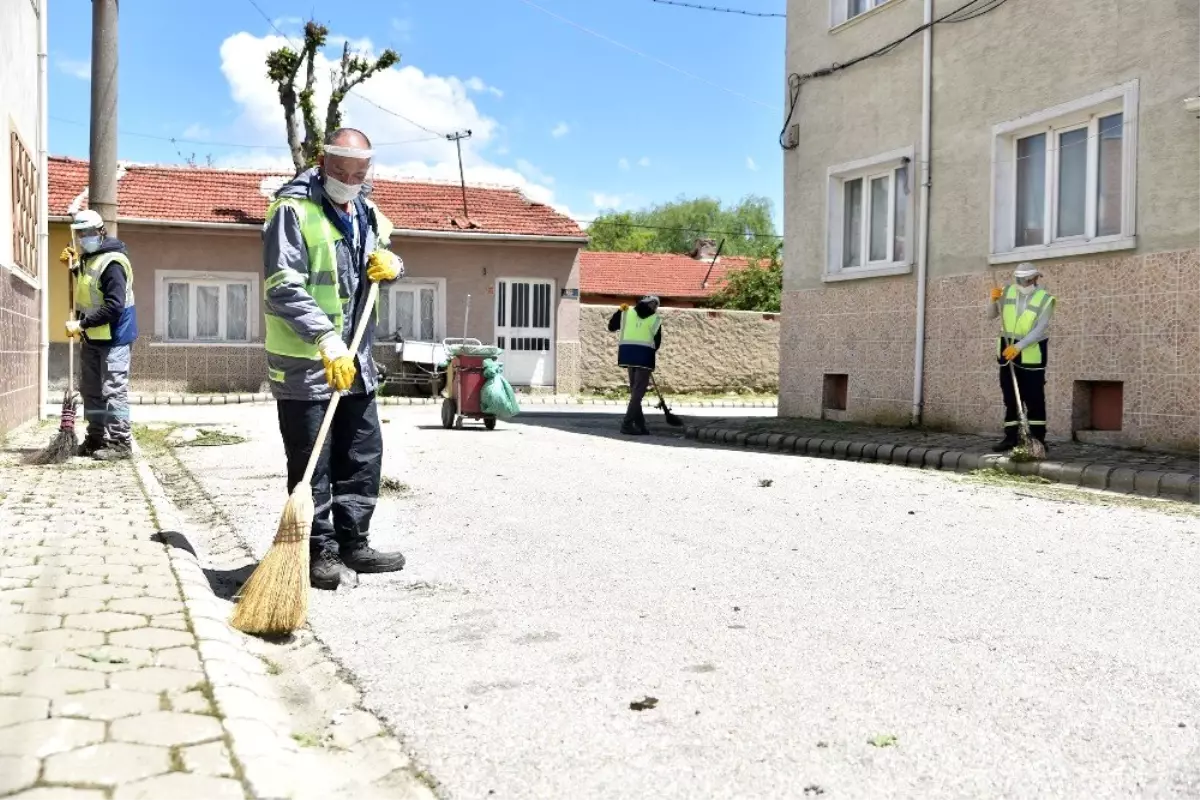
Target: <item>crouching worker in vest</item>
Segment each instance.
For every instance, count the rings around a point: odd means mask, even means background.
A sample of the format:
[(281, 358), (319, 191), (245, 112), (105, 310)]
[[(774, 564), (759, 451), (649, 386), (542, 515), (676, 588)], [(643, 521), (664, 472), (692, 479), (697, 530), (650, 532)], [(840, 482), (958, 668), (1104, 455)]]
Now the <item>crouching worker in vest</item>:
[(81, 254), (69, 246), (60, 253), (60, 262), (77, 265), (73, 271), (75, 318), (66, 322), (67, 337), (81, 339), (81, 389), (87, 432), (77, 454), (103, 460), (127, 459), (131, 456), (132, 440), (128, 398), (131, 346), (138, 336), (134, 299), (132, 267), (123, 242), (108, 236), (105, 225), (97, 212), (89, 209), (76, 213), (71, 228), (77, 233)]
[(642, 407), (642, 402), (656, 363), (656, 353), (661, 345), (661, 317), (658, 312), (659, 298), (651, 294), (641, 298), (633, 308), (624, 303), (610, 319), (608, 327), (610, 332), (620, 332), (618, 351), (618, 366), (628, 369), (630, 396), (629, 404), (620, 430), (623, 435), (645, 435), (649, 434)]
[(316, 167), (301, 173), (278, 191), (267, 212), (263, 235), (264, 245), (266, 345), (269, 383), (277, 404), (279, 424), (287, 459), (289, 494), (301, 480), (333, 391), (343, 392), (313, 476), (314, 519), (311, 535), (311, 585), (329, 590), (357, 584), (357, 574), (402, 570), (406, 560), (400, 552), (380, 553), (367, 544), (381, 481), (382, 435), (374, 396), (380, 379), (373, 359), (374, 325), (369, 323), (356, 353), (348, 349), (361, 316), (377, 312), (365, 306), (370, 282), (391, 282), (403, 274), (403, 262), (388, 250), (393, 224), (361, 193), (370, 173), (373, 153), (367, 136), (354, 129), (340, 129), (331, 134)]
[(989, 317), (1001, 319), (1001, 332), (997, 345), (997, 358), (1000, 364), (1000, 382), (1005, 408), (1005, 437), (993, 448), (997, 453), (1010, 450), (1019, 444), (1019, 410), (1009, 363), (1014, 366), (1021, 399), (1027, 410), (1031, 436), (1044, 444), (1046, 435), (1046, 415), (1045, 388), (1048, 353), (1048, 329), (1057, 298), (1037, 286), (1041, 272), (1030, 263), (1021, 263), (1014, 272), (1014, 282), (1003, 289), (992, 289)]

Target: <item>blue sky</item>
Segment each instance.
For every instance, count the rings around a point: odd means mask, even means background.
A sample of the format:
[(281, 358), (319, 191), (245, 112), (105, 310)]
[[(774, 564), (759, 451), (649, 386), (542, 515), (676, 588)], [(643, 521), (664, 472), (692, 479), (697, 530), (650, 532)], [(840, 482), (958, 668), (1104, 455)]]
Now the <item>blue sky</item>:
[[(281, 110), (261, 66), (265, 53), (285, 40), (254, 6), (255, 2), (284, 34), (298, 40), (302, 16), (312, 15), (359, 48), (397, 49), (402, 64), (359, 89), (367, 98), (437, 133), (470, 127), (476, 135), (464, 145), (469, 181), (520, 186), (528, 195), (586, 219), (605, 208), (628, 209), (685, 196), (710, 195), (730, 203), (752, 193), (772, 199), (778, 223), (782, 188), (781, 157), (776, 140), (782, 112), (784, 20), (705, 12), (640, 0), (460, 0), (453, 2), (361, 0), (355, 4), (328, 0), (213, 0), (209, 4), (124, 0), (120, 10), (120, 157), (129, 161), (179, 163), (188, 155), (226, 167), (288, 165)], [(50, 4), (51, 100), (51, 153), (86, 158), (91, 4), (88, 0), (59, 0)], [(353, 97), (344, 108), (348, 123), (363, 127), (377, 144), (380, 173), (441, 180), (458, 177), (453, 145)], [(781, 14), (785, 0), (713, 0), (712, 4)], [(678, 69), (671, 69), (544, 13), (530, 3)], [(169, 137), (205, 142), (171, 144)]]

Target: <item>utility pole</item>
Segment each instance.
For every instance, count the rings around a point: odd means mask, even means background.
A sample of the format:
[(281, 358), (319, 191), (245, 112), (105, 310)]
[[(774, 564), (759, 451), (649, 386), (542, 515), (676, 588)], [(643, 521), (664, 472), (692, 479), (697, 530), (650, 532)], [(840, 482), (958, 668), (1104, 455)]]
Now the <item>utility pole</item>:
[(89, 207), (99, 213), (110, 236), (117, 236), (117, 179), (118, 21), (118, 0), (92, 0), (91, 92), (89, 162)]
[(460, 184), (462, 192), (463, 208), (464, 217), (469, 218), (462, 157), (461, 140), (472, 137), (472, 131), (468, 130), (447, 135), (446, 139), (455, 143), (457, 150), (460, 175)]

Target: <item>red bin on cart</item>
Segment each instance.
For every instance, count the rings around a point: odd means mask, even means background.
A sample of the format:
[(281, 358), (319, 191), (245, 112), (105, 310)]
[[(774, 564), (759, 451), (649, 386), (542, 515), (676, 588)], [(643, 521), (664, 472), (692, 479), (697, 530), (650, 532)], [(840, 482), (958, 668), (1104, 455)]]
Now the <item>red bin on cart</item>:
[(484, 356), (455, 353), (448, 364), (447, 396), (442, 403), (441, 420), (444, 428), (461, 427), (463, 418), (483, 421), (485, 427), (489, 430), (494, 429), (496, 424), (495, 416), (482, 413), (481, 394), (485, 381), (483, 371)]

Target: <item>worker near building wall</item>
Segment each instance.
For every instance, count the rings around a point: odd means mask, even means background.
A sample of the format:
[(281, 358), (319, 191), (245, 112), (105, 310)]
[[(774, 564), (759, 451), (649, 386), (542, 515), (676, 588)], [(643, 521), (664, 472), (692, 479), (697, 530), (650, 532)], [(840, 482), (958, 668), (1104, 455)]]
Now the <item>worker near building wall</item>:
[(1056, 298), (1038, 285), (1041, 272), (1027, 261), (1015, 269), (1012, 282), (1002, 289), (992, 288), (989, 319), (1001, 318), (1001, 332), (997, 344), (997, 358), (1000, 364), (1000, 384), (1005, 407), (1004, 438), (993, 449), (998, 452), (1010, 450), (1019, 444), (1019, 409), (1009, 364), (1014, 367), (1021, 400), (1026, 405), (1031, 436), (1044, 444), (1047, 424), (1045, 394), (1046, 372), (1048, 361), (1048, 329), (1056, 303)]
[(630, 399), (620, 432), (627, 435), (645, 435), (649, 434), (642, 407), (642, 401), (649, 384), (651, 374), (656, 366), (656, 354), (661, 344), (661, 316), (658, 312), (659, 298), (653, 295), (646, 295), (640, 299), (633, 308), (624, 303), (610, 319), (608, 327), (610, 332), (620, 332), (618, 351), (618, 366), (628, 369)]
[(125, 245), (119, 240), (108, 236), (101, 215), (88, 208), (75, 214), (71, 228), (77, 236), (81, 253), (70, 245), (60, 253), (60, 261), (73, 267), (75, 318), (66, 320), (66, 335), (73, 339), (81, 339), (81, 389), (87, 432), (77, 454), (103, 460), (127, 459), (131, 456), (132, 442), (128, 397), (131, 348), (138, 335), (134, 297), (132, 268)]
[(393, 224), (362, 193), (370, 175), (373, 153), (369, 140), (362, 132), (347, 128), (332, 132), (317, 164), (282, 186), (268, 210), (263, 232), (267, 366), (287, 459), (289, 495), (302, 478), (333, 391), (343, 392), (312, 479), (315, 515), (310, 539), (310, 581), (315, 588), (330, 590), (357, 583), (357, 573), (391, 572), (404, 568), (404, 555), (375, 551), (367, 542), (381, 484), (382, 437), (375, 396), (380, 378), (371, 355), (375, 326), (368, 324), (356, 354), (348, 350), (360, 317), (376, 310), (365, 306), (370, 282), (389, 282), (403, 275), (403, 261), (388, 250)]

